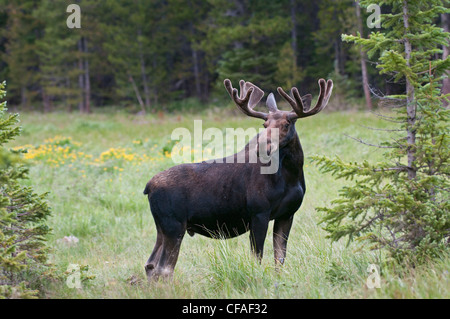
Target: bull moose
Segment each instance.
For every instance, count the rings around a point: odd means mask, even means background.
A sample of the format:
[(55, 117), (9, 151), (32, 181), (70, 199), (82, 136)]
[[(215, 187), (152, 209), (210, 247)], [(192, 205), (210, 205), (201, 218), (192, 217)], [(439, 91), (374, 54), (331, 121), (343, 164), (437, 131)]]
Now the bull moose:
[[(273, 234), (274, 257), (276, 265), (283, 265), (285, 258), (288, 238), (293, 221), (293, 217), (301, 205), (306, 189), (303, 169), (304, 155), (295, 126), (296, 120), (317, 114), (326, 106), (331, 95), (333, 86), (332, 80), (319, 79), (320, 92), (316, 105), (311, 109), (312, 94), (300, 96), (298, 89), (293, 87), (289, 96), (280, 86), (276, 91), (292, 106), (292, 111), (283, 111), (278, 109), (273, 94), (269, 95), (266, 102), (269, 112), (265, 113), (253, 110), (265, 94), (262, 90), (250, 82), (240, 81), (240, 96), (237, 89), (232, 87), (231, 80), (225, 79), (224, 85), (235, 104), (246, 115), (263, 120), (265, 129), (254, 137), (240, 152), (216, 162), (185, 163), (170, 168), (155, 175), (147, 184), (144, 191), (148, 198), (152, 214), (156, 225), (157, 235), (155, 247), (144, 267), (149, 281), (161, 276), (170, 277), (173, 273), (178, 257), (181, 243), (186, 232), (192, 236), (196, 233), (213, 238), (231, 238), (249, 231), (251, 250), (260, 261), (263, 256), (263, 248), (269, 222), (274, 219)], [(261, 168), (268, 165), (267, 161), (260, 160), (259, 148), (254, 149), (251, 145), (265, 143), (268, 156), (277, 152), (278, 160), (278, 168), (274, 174), (261, 174)], [(241, 156), (248, 160), (254, 151), (258, 153), (258, 160), (241, 162), (234, 160)], [(272, 133), (277, 129), (278, 141), (272, 141)]]

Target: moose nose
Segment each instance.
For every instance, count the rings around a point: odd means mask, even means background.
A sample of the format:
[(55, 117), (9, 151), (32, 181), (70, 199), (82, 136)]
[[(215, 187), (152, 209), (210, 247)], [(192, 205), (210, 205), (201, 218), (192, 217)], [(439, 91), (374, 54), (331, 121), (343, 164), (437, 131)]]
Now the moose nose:
[(278, 137), (277, 133), (277, 129), (269, 128), (268, 128), (259, 136), (258, 141), (259, 147), (258, 152), (260, 156), (269, 156), (274, 152), (275, 152), (278, 146), (277, 143)]

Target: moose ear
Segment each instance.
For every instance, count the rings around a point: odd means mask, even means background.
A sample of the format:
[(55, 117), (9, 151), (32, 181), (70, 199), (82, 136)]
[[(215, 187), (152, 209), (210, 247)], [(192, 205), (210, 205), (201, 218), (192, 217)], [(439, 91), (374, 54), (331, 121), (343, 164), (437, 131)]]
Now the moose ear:
[(278, 111), (278, 110), (275, 98), (273, 93), (270, 93), (267, 99), (266, 104), (269, 110), (269, 112), (273, 113)]

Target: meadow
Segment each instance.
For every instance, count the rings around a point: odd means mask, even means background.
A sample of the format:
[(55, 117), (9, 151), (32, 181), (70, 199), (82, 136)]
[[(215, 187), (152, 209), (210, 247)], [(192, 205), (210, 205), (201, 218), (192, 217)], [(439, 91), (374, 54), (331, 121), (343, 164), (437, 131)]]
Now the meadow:
[(169, 138), (174, 128), (183, 127), (193, 131), (193, 120), (203, 119), (203, 128), (260, 128), (262, 123), (247, 117), (230, 107), (216, 108), (194, 114), (158, 114), (134, 115), (119, 111), (84, 115), (76, 113), (22, 113), (21, 117), (22, 135), (8, 146), (15, 148), (25, 148), (29, 151), (24, 156), (30, 164), (30, 179), (27, 183), (38, 192), (49, 192), (48, 200), (53, 212), (48, 222), (53, 232), (47, 243), (51, 249), (50, 260), (60, 272), (65, 272), (71, 263), (82, 266), (82, 288), (70, 288), (65, 281), (57, 281), (46, 286), (44, 298), (449, 298), (449, 256), (419, 268), (405, 267), (401, 269), (381, 268), (381, 288), (369, 289), (366, 285), (369, 264), (383, 265), (384, 255), (378, 251), (370, 251), (356, 243), (338, 242), (332, 244), (319, 224), (321, 216), (314, 208), (327, 205), (338, 196), (338, 192), (344, 183), (318, 171), (310, 157), (317, 154), (355, 161), (367, 160), (376, 161), (383, 157), (383, 150), (361, 144), (346, 135), (353, 136), (375, 144), (386, 137), (386, 132), (369, 129), (365, 127), (386, 128), (389, 124), (373, 114), (365, 112), (324, 112), (308, 119), (298, 120), (296, 126), (306, 156), (305, 169), (307, 190), (303, 205), (295, 215), (293, 228), (289, 239), (286, 263), (279, 271), (274, 270), (271, 221), (261, 265), (251, 256), (248, 235), (225, 241), (207, 239), (199, 235), (185, 236), (173, 280), (147, 283), (144, 271), (144, 264), (151, 252), (156, 238), (156, 232), (147, 199), (142, 193), (146, 183), (155, 174), (174, 165), (170, 157), (173, 141)]

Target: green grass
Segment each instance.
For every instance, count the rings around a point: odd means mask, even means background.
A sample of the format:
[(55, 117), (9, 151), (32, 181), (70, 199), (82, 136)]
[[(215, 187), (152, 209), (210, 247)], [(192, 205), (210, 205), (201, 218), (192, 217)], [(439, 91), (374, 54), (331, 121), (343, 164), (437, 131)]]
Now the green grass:
[[(441, 260), (419, 269), (406, 268), (395, 271), (382, 268), (381, 289), (368, 289), (365, 284), (368, 276), (367, 268), (370, 263), (381, 265), (384, 258), (379, 252), (360, 250), (354, 242), (349, 245), (344, 241), (331, 244), (318, 223), (321, 217), (314, 208), (328, 204), (336, 197), (343, 182), (334, 180), (332, 176), (321, 174), (308, 157), (317, 154), (333, 157), (337, 155), (346, 160), (358, 161), (365, 159), (376, 161), (382, 159), (382, 150), (360, 144), (344, 135), (350, 135), (375, 143), (383, 139), (384, 132), (366, 129), (362, 125), (382, 128), (389, 124), (372, 115), (365, 113), (323, 113), (311, 118), (297, 121), (297, 129), (307, 159), (305, 165), (307, 192), (302, 206), (296, 215), (288, 244), (288, 254), (285, 266), (279, 270), (274, 270), (272, 243), (272, 222), (269, 228), (262, 265), (251, 256), (247, 235), (225, 241), (213, 240), (197, 235), (193, 237), (185, 236), (173, 280), (147, 284), (143, 266), (153, 248), (156, 232), (147, 199), (142, 192), (147, 181), (156, 173), (174, 165), (164, 154), (164, 147), (170, 146), (170, 134), (176, 127), (186, 127), (193, 133), (193, 119), (203, 119), (203, 127), (234, 128), (262, 127), (260, 122), (229, 110), (212, 109), (199, 115), (136, 116), (123, 113), (82, 115), (61, 113), (45, 114), (25, 113), (20, 115), (23, 133), (11, 146), (29, 145), (34, 151), (39, 145), (42, 152), (31, 160), (31, 184), (37, 192), (50, 192), (48, 198), (53, 212), (49, 222), (53, 231), (48, 243), (51, 248), (51, 262), (63, 273), (70, 264), (88, 265), (88, 274), (96, 277), (82, 283), (82, 289), (70, 289), (63, 280), (47, 286), (45, 297), (52, 298), (448, 298), (450, 294), (448, 275), (450, 260), (446, 255)], [(77, 244), (69, 245), (61, 239), (72, 234), (80, 240)], [(124, 156), (111, 154), (111, 149), (123, 151)], [(73, 154), (73, 161), (64, 158), (64, 153)], [(71, 137), (65, 140), (56, 136)], [(110, 150), (109, 157), (103, 153)]]

